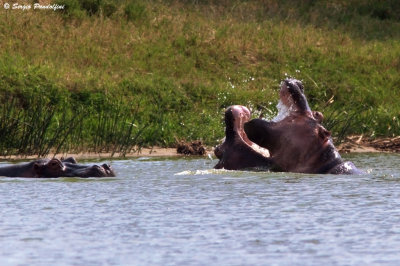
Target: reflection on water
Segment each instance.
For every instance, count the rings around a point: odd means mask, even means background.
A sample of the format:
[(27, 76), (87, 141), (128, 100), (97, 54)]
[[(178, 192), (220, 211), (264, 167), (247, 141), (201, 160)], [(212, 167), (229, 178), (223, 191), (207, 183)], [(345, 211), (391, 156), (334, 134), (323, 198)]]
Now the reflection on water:
[(268, 265), (272, 264), (287, 265), (344, 265), (399, 264), (398, 248), (400, 244), (400, 186), (399, 155), (389, 154), (359, 154), (346, 158), (370, 173), (363, 176), (317, 175), (239, 171), (211, 170), (216, 160), (204, 159), (165, 159), (143, 158), (132, 160), (116, 160), (111, 162), (118, 174), (117, 178), (96, 179), (63, 178), (57, 179), (26, 179), (0, 178), (0, 208), (3, 214), (0, 220), (0, 239), (1, 243), (0, 260), (4, 265), (97, 265), (101, 264), (114, 265), (207, 265)]

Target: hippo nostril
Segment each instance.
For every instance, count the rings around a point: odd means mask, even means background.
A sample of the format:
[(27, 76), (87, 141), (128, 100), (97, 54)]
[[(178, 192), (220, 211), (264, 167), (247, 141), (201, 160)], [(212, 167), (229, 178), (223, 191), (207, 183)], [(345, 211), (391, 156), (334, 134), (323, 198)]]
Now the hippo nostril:
[(111, 170), (110, 167), (110, 165), (106, 164), (102, 164), (102, 167), (106, 170)]

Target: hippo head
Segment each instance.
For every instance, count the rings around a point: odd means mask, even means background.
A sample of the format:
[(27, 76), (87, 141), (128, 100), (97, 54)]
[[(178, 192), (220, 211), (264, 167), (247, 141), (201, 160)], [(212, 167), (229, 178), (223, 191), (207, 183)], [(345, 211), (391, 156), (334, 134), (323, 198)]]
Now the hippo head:
[(320, 173), (325, 173), (332, 172), (334, 168), (343, 163), (342, 159), (333, 144), (330, 132), (324, 128), (321, 124), (323, 117), (320, 112), (312, 112), (309, 106), (304, 93), (304, 87), (300, 81), (293, 79), (287, 79), (281, 83), (280, 95), (279, 112), (276, 118), (271, 121), (267, 121), (260, 119), (254, 119), (244, 124), (244, 128), (249, 140), (269, 150), (271, 155), (271, 158), (280, 170), (287, 172)]
[(311, 111), (304, 93), (304, 87), (301, 81), (294, 79), (285, 79), (281, 84), (280, 93), (280, 99), (277, 106), (278, 110), (278, 115), (272, 120), (277, 122), (282, 120), (291, 113), (295, 112), (305, 114), (303, 115), (311, 116), (315, 119), (321, 124), (324, 118), (321, 112), (315, 111)]
[(219, 161), (215, 168), (222, 168), (232, 170), (255, 167), (263, 167), (268, 165), (269, 161), (269, 154), (267, 150), (260, 147), (248, 139), (243, 127), (244, 123), (250, 120), (251, 114), (248, 108), (239, 105), (235, 105), (227, 108), (225, 112), (225, 139), (222, 144), (215, 148), (214, 152)]
[(303, 114), (292, 113), (282, 120), (278, 122), (269, 122), (259, 119), (254, 119), (246, 123), (244, 126), (245, 131), (249, 139), (255, 143), (269, 150), (272, 158), (281, 170), (287, 172), (306, 172), (311, 173), (318, 170), (324, 164), (336, 159), (340, 160), (340, 156), (333, 145), (330, 132), (320, 125), (318, 121), (311, 116), (307, 116)]
[(235, 141), (235, 139), (239, 139), (245, 143), (251, 144), (246, 135), (243, 128), (244, 123), (250, 120), (251, 113), (250, 113), (249, 109), (243, 106), (238, 105), (234, 105), (229, 107), (225, 110), (225, 136), (224, 143), (218, 146), (214, 149), (214, 153), (217, 158), (221, 159), (225, 153), (225, 149), (229, 147), (226, 143), (230, 143)]
[(37, 176), (42, 177), (112, 177), (116, 175), (110, 166), (106, 164), (100, 166), (96, 165), (87, 165), (77, 164), (75, 159), (71, 157), (61, 161), (61, 160), (54, 158), (46, 162), (34, 163), (34, 169)]
[(58, 159), (54, 158), (44, 163), (35, 163), (33, 167), (38, 177), (56, 177), (63, 176), (63, 172), (64, 173), (66, 168), (63, 163)]

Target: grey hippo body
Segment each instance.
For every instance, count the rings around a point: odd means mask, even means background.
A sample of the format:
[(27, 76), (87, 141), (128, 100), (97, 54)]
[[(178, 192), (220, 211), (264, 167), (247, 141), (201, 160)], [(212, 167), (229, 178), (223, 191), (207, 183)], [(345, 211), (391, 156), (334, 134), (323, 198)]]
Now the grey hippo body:
[[(271, 121), (267, 121), (262, 119), (255, 119), (243, 122), (241, 135), (246, 137), (249, 141), (269, 150), (270, 157), (263, 156), (263, 160), (256, 160), (248, 159), (253, 163), (249, 163), (245, 160), (227, 162), (220, 160), (216, 167), (235, 170), (251, 167), (255, 164), (259, 167), (265, 167), (272, 171), (324, 174), (359, 174), (363, 173), (352, 163), (343, 161), (333, 143), (330, 132), (321, 125), (324, 116), (319, 112), (315, 112), (311, 111), (304, 93), (304, 88), (300, 81), (292, 79), (288, 79), (282, 82), (280, 93), (280, 105), (284, 110), (284, 115), (278, 114), (277, 118)], [(230, 148), (230, 150), (236, 153), (242, 153), (243, 157), (247, 157), (241, 148), (238, 149)], [(225, 155), (225, 158), (239, 158), (242, 156), (229, 156)], [(241, 167), (229, 167), (232, 165), (237, 165)], [(226, 112), (230, 112), (231, 107), (229, 107)], [(221, 146), (229, 144), (223, 143)], [(243, 146), (243, 143), (237, 146)], [(225, 113), (225, 121), (227, 116)], [(223, 167), (219, 167), (222, 163)]]
[(55, 158), (53, 159), (38, 159), (31, 162), (18, 164), (9, 166), (0, 167), (0, 176), (11, 177), (42, 178), (59, 177), (114, 177), (115, 173), (110, 165), (104, 164), (100, 165), (88, 165), (78, 164), (76, 160), (72, 157), (61, 160)]

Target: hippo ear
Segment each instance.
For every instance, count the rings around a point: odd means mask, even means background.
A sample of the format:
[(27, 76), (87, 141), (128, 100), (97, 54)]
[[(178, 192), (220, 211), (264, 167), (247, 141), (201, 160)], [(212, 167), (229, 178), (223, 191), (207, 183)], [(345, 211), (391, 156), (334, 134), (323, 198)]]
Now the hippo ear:
[(75, 158), (73, 157), (63, 158), (62, 156), (61, 161), (62, 162), (66, 162), (74, 164), (77, 164), (77, 162)]
[(315, 120), (317, 120), (318, 123), (322, 123), (324, 118), (323, 114), (321, 112), (317, 111), (313, 111), (313, 116)]

